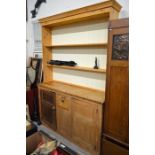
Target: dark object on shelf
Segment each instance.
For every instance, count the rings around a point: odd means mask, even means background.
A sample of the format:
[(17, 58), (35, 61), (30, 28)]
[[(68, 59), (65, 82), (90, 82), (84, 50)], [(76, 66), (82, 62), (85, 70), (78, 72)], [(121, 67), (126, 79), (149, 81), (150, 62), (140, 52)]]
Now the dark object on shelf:
[(72, 66), (76, 66), (78, 64), (73, 61), (65, 61), (55, 60), (51, 60), (47, 62), (48, 64), (55, 65), (59, 65)]
[(35, 18), (37, 13), (38, 13), (38, 10), (40, 6), (43, 2), (46, 2), (46, 0), (37, 0), (36, 4), (35, 2), (35, 6), (34, 10), (31, 11), (32, 15), (32, 18)]
[(97, 58), (96, 56), (95, 58), (95, 64), (94, 69), (98, 69)]
[(65, 153), (65, 155), (79, 155), (74, 151), (72, 150), (68, 147), (61, 143), (57, 148), (57, 150), (63, 153)]

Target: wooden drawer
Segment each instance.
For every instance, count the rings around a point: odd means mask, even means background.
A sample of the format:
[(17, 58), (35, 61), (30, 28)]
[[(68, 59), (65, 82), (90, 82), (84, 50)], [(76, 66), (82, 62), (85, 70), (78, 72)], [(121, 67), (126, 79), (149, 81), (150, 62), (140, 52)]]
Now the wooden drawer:
[(62, 108), (68, 110), (70, 109), (71, 99), (71, 97), (67, 95), (63, 94), (59, 94), (61, 93), (57, 94), (57, 106)]
[(102, 141), (102, 154), (100, 155), (129, 155), (129, 153), (128, 149), (127, 149), (116, 144), (108, 140), (104, 139)]

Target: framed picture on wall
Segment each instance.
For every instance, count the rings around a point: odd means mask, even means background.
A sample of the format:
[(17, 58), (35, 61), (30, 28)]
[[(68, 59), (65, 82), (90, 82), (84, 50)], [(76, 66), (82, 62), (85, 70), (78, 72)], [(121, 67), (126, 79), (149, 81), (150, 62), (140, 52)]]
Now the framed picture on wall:
[(33, 57), (36, 58), (42, 58), (42, 52), (33, 52)]

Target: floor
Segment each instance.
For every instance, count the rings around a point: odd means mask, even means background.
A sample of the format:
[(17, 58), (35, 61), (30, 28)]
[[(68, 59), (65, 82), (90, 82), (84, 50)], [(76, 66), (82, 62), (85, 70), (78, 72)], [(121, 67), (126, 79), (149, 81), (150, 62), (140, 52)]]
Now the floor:
[(53, 131), (42, 125), (39, 126), (35, 123), (38, 127), (39, 132), (40, 130), (43, 131), (49, 135), (50, 137), (58, 140), (58, 142), (60, 142), (72, 149), (72, 150), (76, 152), (80, 155), (89, 155), (91, 154), (87, 152), (76, 145), (67, 140), (63, 137), (57, 133)]

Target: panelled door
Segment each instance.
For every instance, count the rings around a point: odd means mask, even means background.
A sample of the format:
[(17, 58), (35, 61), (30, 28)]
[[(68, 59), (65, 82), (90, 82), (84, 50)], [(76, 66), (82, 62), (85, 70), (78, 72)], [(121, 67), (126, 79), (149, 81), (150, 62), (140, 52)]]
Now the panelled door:
[(47, 125), (53, 129), (56, 130), (56, 123), (57, 125), (56, 120), (56, 96), (55, 92), (53, 92), (49, 90), (44, 89), (40, 89), (40, 100), (41, 104), (40, 102), (41, 107), (40, 112), (41, 110), (41, 121), (42, 121)]
[(95, 103), (87, 101), (82, 99), (72, 98), (72, 138), (73, 142), (74, 142), (83, 148), (89, 151), (93, 155), (98, 155), (99, 153), (100, 143), (101, 131), (100, 133), (101, 125), (100, 127), (101, 121), (101, 108)]

